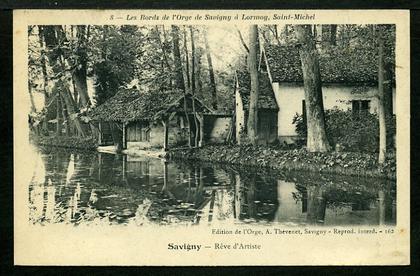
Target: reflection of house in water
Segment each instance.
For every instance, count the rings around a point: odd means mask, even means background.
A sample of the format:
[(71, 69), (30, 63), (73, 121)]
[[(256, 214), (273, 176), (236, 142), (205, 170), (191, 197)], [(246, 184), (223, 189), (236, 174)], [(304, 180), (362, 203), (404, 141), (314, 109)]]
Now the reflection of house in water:
[[(278, 180), (277, 185), (278, 207), (275, 216), (275, 221), (280, 222), (293, 222), (297, 223), (303, 220), (307, 211), (307, 206), (306, 191), (302, 193), (302, 192), (296, 189), (295, 183)], [(299, 203), (296, 197), (297, 192), (302, 196)]]
[[(164, 177), (165, 183), (162, 189), (164, 200), (171, 205), (167, 213), (182, 219), (191, 219), (196, 223), (205, 218), (211, 221), (213, 216), (213, 210), (215, 207), (215, 203), (221, 196), (221, 192), (227, 185), (215, 185), (218, 181), (211, 167), (205, 168), (197, 166), (184, 167), (181, 169), (173, 164), (164, 163), (165, 170)], [(204, 215), (204, 210), (210, 208), (210, 214)]]
[(371, 225), (396, 224), (395, 192), (393, 183), (372, 183), (373, 179), (366, 180), (346, 178), (335, 177), (330, 180), (318, 176), (312, 177), (299, 175), (291, 180), (282, 180), (266, 174), (230, 170), (196, 164), (173, 162), (167, 162), (161, 159), (97, 153), (89, 154), (69, 153), (64, 151), (42, 152), (29, 189), (30, 222), (39, 223), (69, 222), (78, 223), (104, 218), (114, 223), (126, 223), (133, 218), (137, 224), (142, 224), (146, 221), (154, 223), (177, 223), (181, 222), (218, 224), (240, 222), (270, 221), (287, 224)]
[(254, 221), (272, 221), (274, 217), (274, 213), (277, 205), (276, 192), (272, 184), (269, 180), (265, 179), (258, 175), (241, 175), (237, 173), (231, 173), (229, 180), (225, 183), (232, 183), (232, 185), (227, 185), (223, 187), (214, 187), (209, 204), (204, 207), (202, 219), (212, 223), (212, 224), (219, 223), (245, 221), (243, 222)]

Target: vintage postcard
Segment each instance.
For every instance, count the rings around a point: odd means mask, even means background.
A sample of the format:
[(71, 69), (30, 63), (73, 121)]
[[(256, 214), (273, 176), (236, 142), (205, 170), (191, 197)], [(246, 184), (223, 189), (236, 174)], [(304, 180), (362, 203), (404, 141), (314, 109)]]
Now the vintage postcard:
[(410, 263), (410, 158), (409, 151), (410, 85), (409, 12), (401, 10), (39, 10), (15, 10), (14, 15), (14, 237), (15, 265), (133, 265), (137, 266), (234, 265), (406, 265)]

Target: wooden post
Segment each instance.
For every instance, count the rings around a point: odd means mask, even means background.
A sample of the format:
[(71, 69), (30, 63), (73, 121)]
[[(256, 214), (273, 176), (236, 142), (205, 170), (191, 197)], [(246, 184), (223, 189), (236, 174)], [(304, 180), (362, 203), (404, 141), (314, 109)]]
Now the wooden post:
[(122, 179), (124, 183), (126, 180), (126, 167), (127, 157), (128, 156), (124, 155), (122, 157)]
[(200, 138), (198, 144), (199, 147), (202, 147), (204, 143), (204, 115), (200, 114), (197, 113), (197, 116), (196, 116), (199, 122), (200, 132), (199, 134)]
[(164, 176), (163, 174), (164, 178), (164, 184), (162, 188), (162, 192), (166, 191), (168, 187), (168, 166), (167, 161), (163, 161), (163, 163), (164, 167), (163, 165)]
[(98, 145), (102, 145), (102, 125), (101, 121), (99, 121), (98, 126), (99, 129), (98, 134), (99, 132), (98, 139)]
[(379, 225), (384, 225), (385, 223), (385, 195), (384, 191), (380, 190), (379, 192), (378, 190), (378, 209), (379, 221)]
[(162, 120), (162, 124), (164, 128), (164, 146), (163, 144), (164, 151), (168, 151), (168, 121), (166, 120)]
[(101, 181), (102, 171), (102, 155), (100, 152), (98, 155), (98, 180)]
[(123, 122), (122, 127), (122, 149), (126, 149), (127, 147), (126, 129), (127, 123), (125, 122)]

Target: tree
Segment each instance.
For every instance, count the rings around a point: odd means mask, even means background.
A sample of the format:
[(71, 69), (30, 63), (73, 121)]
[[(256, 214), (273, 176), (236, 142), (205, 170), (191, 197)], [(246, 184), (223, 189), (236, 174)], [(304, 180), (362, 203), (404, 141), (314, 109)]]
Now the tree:
[[(192, 72), (191, 77), (191, 92), (194, 97), (196, 93), (196, 56), (195, 41), (194, 30), (192, 26), (190, 24), (189, 29), (190, 29), (191, 45), (191, 62), (192, 66), (191, 71)], [(199, 127), (195, 105), (195, 101), (193, 97), (192, 102), (192, 107), (194, 116), (195, 132), (195, 140), (194, 145), (198, 147)]]
[(138, 30), (138, 26), (126, 26), (124, 25), (120, 27), (114, 26), (98, 26), (93, 29), (89, 43), (90, 52), (90, 62), (92, 62), (92, 68), (96, 78), (95, 93), (95, 98), (97, 105), (101, 104), (114, 95), (121, 87), (131, 82), (135, 76), (137, 59), (142, 53), (139, 49), (141, 48), (143, 36)]
[(337, 25), (330, 25), (330, 41), (331, 45), (336, 45), (337, 31)]
[(321, 25), (321, 29), (322, 33), (321, 32), (322, 40), (322, 44), (325, 46), (335, 46), (336, 44), (337, 29), (337, 25)]
[(74, 88), (80, 98), (80, 107), (87, 108), (90, 104), (90, 100), (88, 95), (87, 86), (87, 41), (88, 39), (87, 34), (87, 30), (86, 26), (81, 25), (76, 27), (77, 31), (77, 45), (75, 46), (76, 50), (76, 55), (74, 65), (73, 63), (74, 69), (72, 77), (74, 81)]
[(307, 150), (310, 152), (325, 152), (330, 150), (331, 148), (328, 141), (325, 129), (325, 123), (323, 102), (322, 93), (321, 80), (319, 66), (318, 56), (310, 25), (295, 25), (295, 31), (297, 39), (299, 43), (299, 51), (302, 67), (304, 85), (307, 126)]
[(173, 52), (175, 71), (175, 87), (180, 90), (185, 91), (184, 76), (183, 78), (182, 69), (182, 64), (180, 51), (179, 46), (179, 27), (175, 25), (171, 25), (171, 31), (173, 46)]
[(69, 88), (68, 79), (66, 75), (67, 70), (65, 67), (65, 59), (62, 48), (64, 41), (64, 32), (61, 26), (45, 26), (44, 29), (43, 34), (47, 52), (46, 56), (51, 67), (55, 78), (57, 79), (54, 85), (57, 90), (59, 94), (63, 99), (69, 115), (69, 118), (73, 123), (77, 130), (79, 135), (83, 137), (87, 135), (77, 115), (77, 108), (74, 103), (74, 99), (73, 99)]
[(247, 123), (247, 131), (248, 137), (250, 141), (255, 146), (257, 142), (258, 118), (258, 107), (257, 107), (259, 92), (259, 81), (257, 67), (257, 57), (259, 49), (258, 40), (258, 29), (257, 25), (251, 25), (249, 28), (249, 44), (248, 67), (251, 79), (251, 86), (249, 106), (249, 111)]
[(209, 74), (211, 90), (212, 100), (212, 106), (216, 111), (217, 109), (217, 93), (215, 81), (214, 73), (211, 56), (209, 42), (208, 44), (207, 30), (205, 30), (204, 36), (206, 52), (206, 56), (208, 65)]
[[(42, 70), (43, 80), (43, 84), (44, 90), (43, 88), (44, 98), (44, 106), (46, 106), (48, 101), (49, 95), (47, 90), (48, 84), (48, 78), (46, 66), (46, 57), (44, 45), (44, 29), (42, 26), (38, 26), (39, 45), (41, 49), (41, 59), (40, 61)], [(45, 118), (42, 123), (42, 130), (44, 135), (48, 135), (47, 122)]]
[(380, 25), (379, 28), (382, 28), (383, 44), (383, 99), (385, 118), (387, 127), (386, 136), (386, 144), (387, 148), (393, 145), (393, 140), (395, 133), (394, 129), (390, 126), (394, 126), (393, 109), (393, 69), (395, 66), (395, 25)]
[(384, 50), (383, 33), (382, 26), (378, 26), (377, 29), (378, 54), (378, 106), (379, 128), (379, 153), (378, 162), (381, 164), (385, 162), (387, 149), (386, 147), (387, 143), (387, 131), (385, 109), (385, 105), (384, 100), (385, 102), (384, 79)]
[[(183, 33), (184, 41), (183, 47), (184, 49), (185, 61), (185, 65), (186, 75), (185, 73), (187, 83), (186, 87), (191, 91), (193, 88), (192, 89), (191, 78), (194, 73), (193, 71), (191, 75), (190, 72), (190, 65), (188, 49), (187, 42), (187, 31), (185, 25), (184, 27)], [(193, 42), (192, 43), (193, 45)], [(193, 60), (193, 57), (192, 58)], [(194, 95), (194, 92), (193, 93)]]
[[(165, 64), (169, 74), (172, 75), (172, 66), (170, 65), (166, 47), (166, 34), (164, 25), (162, 25), (163, 41), (162, 43), (162, 41), (158, 26), (156, 24), (155, 30), (158, 43), (163, 55), (164, 63)], [(169, 79), (168, 87), (171, 88), (172, 88), (172, 76)], [(166, 72), (162, 72), (163, 75)]]
[(171, 31), (173, 46), (173, 53), (175, 72), (175, 88), (184, 91), (184, 110), (188, 126), (189, 132), (189, 137), (188, 142), (190, 147), (192, 146), (191, 133), (191, 125), (187, 110), (186, 90), (182, 71), (182, 67), (181, 56), (179, 46), (179, 27), (175, 25), (171, 25)]

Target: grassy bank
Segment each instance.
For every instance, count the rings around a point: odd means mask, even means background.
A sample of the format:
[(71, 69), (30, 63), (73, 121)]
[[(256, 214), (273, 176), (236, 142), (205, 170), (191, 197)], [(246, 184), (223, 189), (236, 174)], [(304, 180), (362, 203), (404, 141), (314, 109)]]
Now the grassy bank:
[(267, 168), (277, 170), (296, 170), (337, 174), (366, 177), (376, 177), (392, 179), (396, 179), (396, 163), (394, 154), (388, 155), (388, 160), (383, 166), (377, 163), (377, 154), (349, 152), (310, 153), (303, 149), (285, 150), (263, 147), (251, 146), (210, 145), (202, 148), (192, 149), (173, 150), (168, 153), (169, 158), (180, 159), (216, 162), (261, 168)]
[(36, 144), (44, 146), (48, 146), (68, 148), (86, 150), (96, 150), (97, 146), (97, 142), (95, 138), (91, 137), (84, 137), (86, 138), (78, 137), (56, 136), (36, 136), (31, 136), (31, 140)]

